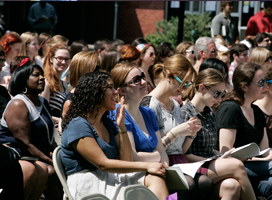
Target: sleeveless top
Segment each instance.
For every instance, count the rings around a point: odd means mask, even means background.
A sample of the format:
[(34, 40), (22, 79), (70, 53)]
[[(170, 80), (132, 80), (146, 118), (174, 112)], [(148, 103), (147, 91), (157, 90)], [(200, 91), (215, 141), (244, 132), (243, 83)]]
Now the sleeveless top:
[(64, 89), (64, 92), (57, 91), (53, 97), (51, 94), (49, 103), (51, 110), (51, 115), (55, 117), (61, 117), (61, 112), (62, 106), (64, 102), (65, 97), (66, 99), (67, 92), (63, 82), (62, 80), (61, 82)]
[[(15, 148), (22, 156), (31, 156), (28, 152), (24, 152), (19, 148), (15, 139), (10, 131), (4, 118), (4, 115), (6, 110), (9, 105), (13, 100), (18, 99), (22, 100), (26, 105), (29, 111), (29, 118), (31, 126), (31, 144), (32, 144), (41, 151), (47, 156), (50, 157), (49, 152), (50, 154), (50, 145), (48, 140), (47, 131), (46, 127), (44, 123), (40, 118), (35, 109), (28, 100), (25, 99), (23, 95), (19, 94), (18, 94), (9, 102), (4, 112), (1, 120), (0, 131), (0, 143), (9, 143), (8, 145), (11, 147)], [(50, 115), (49, 117), (45, 109), (42, 105), (38, 107), (36, 107), (36, 108), (40, 114), (47, 124), (49, 129), (50, 137), (51, 139), (53, 132), (53, 127), (54, 127)], [(44, 106), (46, 106), (47, 110), (50, 111), (50, 107), (49, 107), (48, 103), (43, 97), (39, 96), (40, 101), (44, 103)]]

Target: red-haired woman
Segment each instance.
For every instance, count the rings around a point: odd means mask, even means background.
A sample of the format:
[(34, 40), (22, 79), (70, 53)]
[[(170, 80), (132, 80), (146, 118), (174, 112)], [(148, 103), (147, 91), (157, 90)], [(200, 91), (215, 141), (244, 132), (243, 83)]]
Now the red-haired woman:
[(5, 76), (9, 77), (11, 76), (10, 69), (10, 65), (13, 59), (17, 56), (18, 56), (21, 51), (22, 45), (22, 41), (19, 34), (15, 32), (11, 32), (7, 33), (1, 38), (0, 43), (4, 48), (5, 52), (5, 58), (6, 60), (5, 65), (2, 69), (1, 73), (0, 74), (0, 82)]
[(65, 45), (61, 44), (57, 44), (57, 45), (52, 46), (48, 51), (44, 59), (43, 67), (44, 73), (46, 79), (46, 83), (45, 88), (41, 96), (45, 98), (49, 103), (51, 110), (51, 115), (55, 122), (59, 122), (61, 114), (61, 110), (63, 102), (66, 97), (67, 93), (66, 89), (62, 80), (60, 79), (63, 72), (66, 70), (70, 63), (70, 52), (69, 48)]
[(131, 63), (138, 63), (140, 58), (140, 52), (133, 46), (129, 44), (125, 45), (120, 49), (120, 51), (121, 55), (123, 60), (126, 61), (130, 62)]

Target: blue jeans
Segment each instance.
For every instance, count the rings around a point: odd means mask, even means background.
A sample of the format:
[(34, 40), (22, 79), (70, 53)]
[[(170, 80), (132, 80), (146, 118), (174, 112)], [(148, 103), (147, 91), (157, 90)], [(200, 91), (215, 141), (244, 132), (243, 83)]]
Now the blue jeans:
[(255, 192), (256, 196), (260, 196), (264, 197), (268, 200), (272, 200), (272, 161), (245, 161), (244, 164), (250, 181), (252, 185)]

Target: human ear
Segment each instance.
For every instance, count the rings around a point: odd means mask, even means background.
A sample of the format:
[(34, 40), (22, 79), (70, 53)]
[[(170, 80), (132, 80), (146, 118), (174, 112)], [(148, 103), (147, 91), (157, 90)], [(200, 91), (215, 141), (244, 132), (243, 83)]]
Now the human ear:
[(246, 92), (247, 86), (243, 84), (241, 85), (241, 89), (245, 92)]
[(199, 92), (202, 93), (204, 92), (205, 88), (206, 88), (204, 84), (199, 84), (198, 89)]

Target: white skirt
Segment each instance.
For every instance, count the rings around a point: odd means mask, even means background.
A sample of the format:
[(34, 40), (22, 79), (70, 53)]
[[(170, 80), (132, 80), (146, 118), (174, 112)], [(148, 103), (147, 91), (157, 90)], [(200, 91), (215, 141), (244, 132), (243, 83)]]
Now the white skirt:
[(72, 174), (68, 176), (67, 180), (67, 184), (72, 197), (76, 200), (78, 198), (84, 195), (95, 193), (101, 193), (107, 196), (111, 200), (119, 200), (119, 193), (122, 187), (125, 186), (135, 184), (140, 184), (144, 185), (144, 179), (147, 172), (124, 173), (125, 174), (114, 173), (110, 173), (104, 172), (98, 169), (94, 171), (84, 170)]

